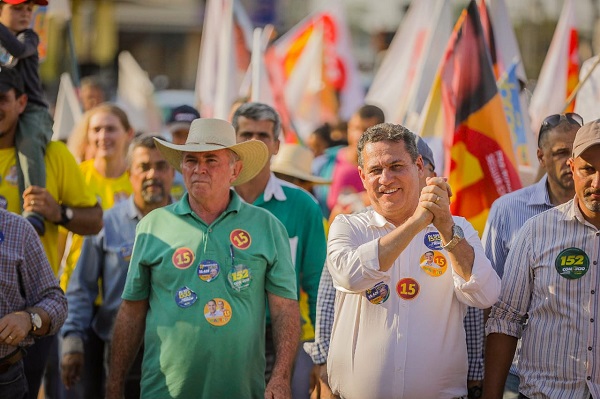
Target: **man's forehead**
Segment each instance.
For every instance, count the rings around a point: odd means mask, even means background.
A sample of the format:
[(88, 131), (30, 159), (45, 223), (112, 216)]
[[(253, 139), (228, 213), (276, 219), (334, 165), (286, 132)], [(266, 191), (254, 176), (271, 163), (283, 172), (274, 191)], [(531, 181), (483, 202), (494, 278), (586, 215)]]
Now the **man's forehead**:
[(209, 151), (197, 152), (184, 152), (183, 155), (185, 157), (204, 158), (213, 157), (219, 157), (227, 154), (229, 150), (225, 148), (223, 149)]

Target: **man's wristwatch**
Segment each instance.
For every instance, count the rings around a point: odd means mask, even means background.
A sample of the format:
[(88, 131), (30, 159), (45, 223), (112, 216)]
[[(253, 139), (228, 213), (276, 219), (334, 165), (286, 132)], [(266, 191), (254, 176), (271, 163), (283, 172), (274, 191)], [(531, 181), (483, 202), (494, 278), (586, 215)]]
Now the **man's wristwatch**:
[(450, 251), (465, 237), (462, 228), (455, 224), (454, 224), (452, 228), (452, 231), (453, 237), (447, 244), (443, 244), (443, 241), (442, 244), (442, 248), (447, 251)]
[(73, 219), (74, 215), (73, 211), (71, 208), (64, 205), (60, 205), (61, 211), (61, 219), (58, 223), (58, 224), (63, 226), (70, 222)]
[(42, 327), (42, 320), (39, 314), (38, 313), (30, 312), (29, 313), (31, 320), (32, 330), (30, 330), (34, 332), (36, 331)]

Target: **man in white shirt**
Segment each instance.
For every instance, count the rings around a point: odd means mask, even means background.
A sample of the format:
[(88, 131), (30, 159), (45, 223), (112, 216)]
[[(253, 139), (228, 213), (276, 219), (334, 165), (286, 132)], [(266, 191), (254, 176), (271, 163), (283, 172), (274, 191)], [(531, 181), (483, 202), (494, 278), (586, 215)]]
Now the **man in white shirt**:
[[(337, 290), (335, 316), (328, 360), (329, 382), (333, 392), (346, 399), (372, 397), (383, 399), (391, 398), (446, 399), (461, 397), (467, 395), (467, 355), (463, 320), (468, 306), (486, 308), (495, 302), (500, 292), (500, 281), (485, 255), (476, 231), (464, 218), (451, 216), (449, 208), (450, 188), (444, 177), (427, 178), (425, 186), (421, 191), (419, 181), (424, 172), (423, 161), (417, 150), (415, 135), (400, 125), (382, 124), (369, 128), (362, 136), (358, 146), (360, 176), (371, 202), (372, 209), (359, 214), (339, 215), (330, 227), (327, 264)], [(420, 258), (430, 250), (435, 251), (439, 262), (448, 265), (443, 273), (429, 273), (420, 267)]]

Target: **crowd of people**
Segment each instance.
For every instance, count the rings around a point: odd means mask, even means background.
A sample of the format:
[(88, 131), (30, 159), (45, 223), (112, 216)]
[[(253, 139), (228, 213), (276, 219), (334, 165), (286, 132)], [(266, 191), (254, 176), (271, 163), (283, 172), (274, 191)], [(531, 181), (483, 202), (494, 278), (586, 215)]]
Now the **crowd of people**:
[(91, 77), (84, 80), (80, 93), (83, 116), (66, 143), (51, 141), (51, 119), (38, 75), (37, 34), (27, 26), (34, 4), (45, 4), (46, 0), (4, 0), (0, 2), (0, 42), (16, 61), (0, 68), (0, 398), (209, 398), (380, 399), (529, 398), (600, 399), (600, 300), (600, 120), (586, 123), (575, 113), (549, 115), (538, 133), (538, 157), (543, 175), (536, 183), (495, 200), (483, 232), (477, 232), (466, 219), (451, 214), (452, 188), (437, 166), (427, 143), (401, 125), (387, 123), (382, 109), (365, 103), (346, 123), (319, 126), (304, 143), (283, 143), (280, 115), (270, 105), (244, 100), (234, 104), (228, 121), (201, 117), (195, 107), (185, 104), (172, 109), (162, 132), (135, 132), (120, 106), (107, 102), (101, 86)]

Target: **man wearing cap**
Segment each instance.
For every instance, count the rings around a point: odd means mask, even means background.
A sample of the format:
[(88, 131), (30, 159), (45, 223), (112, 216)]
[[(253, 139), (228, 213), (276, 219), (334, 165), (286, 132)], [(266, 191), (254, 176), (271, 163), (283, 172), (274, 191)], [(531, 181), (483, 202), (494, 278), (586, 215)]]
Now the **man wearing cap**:
[[(120, 398), (123, 392), (124, 379), (143, 338), (144, 346), (141, 387), (141, 397), (172, 398), (289, 398), (291, 370), (299, 335), (299, 316), (296, 298), (296, 280), (284, 226), (270, 213), (243, 202), (231, 187), (247, 182), (261, 170), (269, 157), (267, 148), (259, 140), (236, 144), (234, 128), (227, 122), (215, 119), (197, 119), (192, 123), (186, 144), (178, 145), (156, 139), (157, 146), (169, 163), (182, 172), (188, 192), (177, 203), (152, 211), (139, 222), (121, 305), (115, 322), (106, 398)], [(267, 298), (272, 313), (277, 359), (272, 379), (265, 389), (264, 368), (265, 303)], [(205, 318), (211, 300), (223, 302), (223, 317)], [(215, 279), (210, 273), (215, 268), (219, 270)]]
[[(24, 210), (38, 213), (45, 218), (45, 234), (41, 239), (47, 256), (54, 273), (58, 274), (59, 265), (58, 246), (58, 226), (61, 225), (77, 234), (95, 234), (102, 228), (102, 211), (95, 196), (88, 189), (74, 158), (62, 142), (50, 142), (45, 153), (46, 179), (46, 187), (31, 186), (22, 196)], [(26, 106), (28, 99), (23, 90), (23, 83), (19, 74), (8, 68), (1, 67), (0, 72), (0, 123), (0, 206), (14, 213), (21, 214), (21, 208), (17, 174), (15, 143), (16, 130), (20, 116)], [(45, 337), (39, 340), (29, 349), (25, 359), (30, 395), (36, 398), (50, 348), (55, 337)]]
[[(482, 241), (486, 254), (498, 274), (502, 279), (509, 251), (514, 247), (514, 242), (519, 230), (528, 219), (572, 199), (575, 194), (572, 174), (568, 162), (572, 152), (575, 136), (583, 121), (579, 115), (570, 113), (551, 115), (544, 119), (538, 135), (538, 144), (537, 155), (540, 166), (545, 173), (539, 182), (502, 196), (493, 202), (482, 236)], [(519, 382), (517, 374), (518, 366), (519, 349), (518, 348), (506, 382), (504, 399), (517, 399)]]
[[(326, 244), (322, 214), (319, 206), (315, 199), (297, 186), (288, 183), (274, 176), (269, 161), (260, 172), (246, 183), (236, 186), (235, 190), (244, 201), (268, 210), (284, 224), (289, 240), (296, 272), (303, 325), (302, 341), (314, 340), (314, 327), (316, 320), (316, 305), (319, 280), (325, 260), (326, 252)], [(232, 123), (236, 131), (238, 144), (248, 141), (262, 141), (269, 150), (269, 156), (274, 156), (279, 152), (281, 124), (279, 116), (275, 110), (266, 104), (252, 102), (243, 104), (234, 113)], [(305, 352), (299, 349), (295, 364), (292, 385), (295, 398), (306, 397), (309, 389), (312, 364)], [(273, 361), (272, 331), (269, 316), (267, 316), (267, 372), (266, 377), (268, 381)]]
[[(200, 118), (199, 112), (193, 107), (186, 105), (183, 105), (173, 108), (166, 123), (166, 126), (171, 136), (171, 142), (180, 145), (185, 144), (187, 138), (189, 133), (190, 126), (193, 120)], [(185, 185), (183, 179), (183, 177), (179, 171), (176, 171), (174, 180), (171, 189), (171, 195), (175, 200), (179, 200), (185, 192)]]
[(484, 392), (485, 398), (501, 398), (505, 382), (518, 339), (522, 338), (518, 369), (520, 398), (600, 398), (600, 338), (598, 296), (600, 249), (600, 120), (588, 123), (579, 129), (574, 140), (572, 156), (568, 161), (574, 184), (575, 195), (573, 199), (527, 220), (515, 239), (505, 264), (502, 289), (499, 301), (494, 305), (486, 325), (487, 336)]

